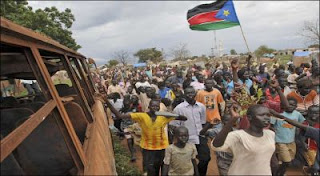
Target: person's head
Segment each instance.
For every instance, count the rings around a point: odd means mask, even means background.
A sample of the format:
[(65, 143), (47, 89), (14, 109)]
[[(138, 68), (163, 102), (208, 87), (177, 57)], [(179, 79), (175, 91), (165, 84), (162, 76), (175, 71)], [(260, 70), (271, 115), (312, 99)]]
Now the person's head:
[(162, 103), (167, 107), (169, 107), (171, 104), (172, 103), (170, 99), (166, 98), (162, 98), (161, 100), (161, 104)]
[(276, 77), (277, 78), (281, 77), (285, 77), (285, 73), (283, 69), (278, 68), (276, 69), (275, 69), (274, 73)]
[(166, 80), (165, 83), (166, 88), (167, 87), (171, 87), (171, 84), (169, 80)]
[(137, 105), (139, 104), (139, 97), (137, 95), (133, 95), (132, 94), (131, 99), (132, 104)]
[(218, 72), (214, 74), (213, 78), (218, 84), (222, 82), (223, 80), (223, 72)]
[(232, 119), (232, 117), (230, 113), (226, 113), (222, 116), (221, 120), (224, 126), (225, 125)]
[(162, 90), (165, 88), (165, 83), (161, 81), (162, 82), (158, 82), (158, 87), (161, 91)]
[(249, 78), (249, 73), (247, 69), (243, 68), (238, 71), (238, 75), (239, 79), (244, 80), (250, 79)]
[(158, 83), (157, 79), (152, 79), (152, 84), (153, 84), (157, 85)]
[(297, 83), (297, 91), (301, 94), (299, 95), (305, 96), (309, 94), (312, 89), (313, 84), (311, 80), (309, 79), (300, 79)]
[(320, 107), (317, 105), (313, 105), (309, 107), (307, 113), (307, 120), (312, 122), (314, 123), (318, 123), (320, 122), (319, 119), (319, 115)]
[(179, 69), (176, 71), (177, 77), (182, 78), (182, 71), (183, 70)]
[(279, 64), (279, 69), (285, 70), (285, 66), (281, 64), (280, 66)]
[(154, 93), (153, 99), (155, 99), (161, 101), (161, 97), (159, 93)]
[(173, 91), (177, 91), (178, 90), (180, 86), (177, 84), (175, 83), (171, 85), (171, 87)]
[(186, 101), (190, 104), (194, 104), (195, 102), (195, 100), (196, 92), (194, 88), (189, 86), (190, 87), (185, 88), (184, 90), (184, 94)]
[(155, 94), (154, 88), (153, 90), (152, 87), (146, 87), (145, 90), (146, 94), (148, 98), (153, 98)]
[(111, 94), (111, 98), (115, 101), (116, 101), (121, 98), (120, 94), (117, 92), (115, 92)]
[(302, 67), (299, 67), (295, 68), (295, 72), (298, 76), (299, 75), (303, 73), (303, 68)]
[(269, 126), (270, 122), (270, 113), (268, 108), (263, 106), (263, 105), (262, 105), (257, 104), (250, 106), (247, 111), (247, 116), (250, 123), (250, 126), (254, 126), (257, 128), (263, 129), (264, 128)]
[(176, 128), (175, 127), (174, 135), (177, 141), (177, 143), (184, 146), (188, 141), (189, 140), (189, 136), (188, 129), (184, 126), (180, 126)]
[(138, 81), (142, 82), (145, 82), (146, 80), (144, 75), (140, 75), (140, 80)]
[(152, 99), (149, 104), (149, 108), (148, 106), (149, 110), (150, 113), (155, 113), (155, 112), (160, 110), (160, 101), (157, 99)]
[(112, 85), (114, 86), (119, 82), (115, 79), (112, 80)]
[(228, 82), (230, 82), (232, 80), (232, 76), (230, 72), (224, 72), (223, 75), (223, 79)]
[(279, 76), (278, 81), (279, 85), (282, 89), (289, 84), (288, 83), (288, 82), (286, 77), (284, 76), (280, 77)]
[(291, 113), (297, 108), (297, 100), (296, 99), (292, 97), (288, 97), (287, 100), (289, 105), (285, 110), (286, 112)]
[(202, 74), (198, 74), (197, 77), (198, 82), (203, 83), (204, 81), (204, 76)]
[(212, 66), (208, 63), (206, 63), (205, 66), (206, 70), (209, 70), (211, 67)]
[(259, 68), (259, 73), (261, 73), (261, 74), (265, 72), (265, 65), (260, 65)]
[(133, 86), (130, 85), (129, 87), (128, 85), (127, 92), (131, 94), (133, 91)]
[(187, 72), (186, 77), (186, 79), (191, 80), (192, 78), (192, 72), (188, 71), (190, 72)]
[(129, 109), (131, 105), (132, 101), (131, 100), (131, 96), (129, 95), (125, 95), (123, 99), (123, 108)]
[(206, 79), (204, 84), (206, 91), (210, 92), (211, 91), (213, 90), (214, 82), (212, 79)]
[(288, 68), (288, 70), (291, 72), (289, 73), (294, 73), (295, 71), (295, 66), (292, 64), (290, 64)]
[(178, 99), (183, 97), (183, 95), (182, 91), (178, 91), (175, 93), (175, 97), (178, 98)]

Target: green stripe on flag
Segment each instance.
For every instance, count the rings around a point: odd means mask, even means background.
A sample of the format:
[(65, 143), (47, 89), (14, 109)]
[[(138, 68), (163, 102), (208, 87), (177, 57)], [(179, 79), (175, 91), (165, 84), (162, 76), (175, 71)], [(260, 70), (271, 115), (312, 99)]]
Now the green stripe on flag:
[(241, 24), (233, 22), (225, 21), (220, 21), (218, 22), (205, 23), (191, 26), (190, 25), (190, 29), (195, 30), (204, 31), (213, 30), (217, 30), (221, 29), (228, 28), (239, 25)]

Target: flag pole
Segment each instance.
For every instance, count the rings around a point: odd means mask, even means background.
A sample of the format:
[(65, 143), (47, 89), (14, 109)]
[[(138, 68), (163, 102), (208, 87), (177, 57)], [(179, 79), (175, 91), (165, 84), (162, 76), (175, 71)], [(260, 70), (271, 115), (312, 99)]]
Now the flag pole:
[(241, 32), (245, 42), (248, 52), (250, 53), (250, 50), (246, 39), (241, 25), (240, 23), (239, 27), (240, 25)]

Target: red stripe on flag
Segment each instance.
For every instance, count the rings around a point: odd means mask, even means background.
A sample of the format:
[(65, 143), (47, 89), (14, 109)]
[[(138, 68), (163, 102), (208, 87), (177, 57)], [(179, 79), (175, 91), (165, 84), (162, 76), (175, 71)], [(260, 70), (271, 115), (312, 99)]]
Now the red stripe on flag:
[(215, 17), (219, 10), (217, 10), (215, 11), (207, 12), (199, 14), (194, 16), (189, 19), (188, 20), (189, 24), (191, 25), (195, 25), (204, 23), (209, 22), (214, 22), (223, 21), (223, 19), (220, 19)]

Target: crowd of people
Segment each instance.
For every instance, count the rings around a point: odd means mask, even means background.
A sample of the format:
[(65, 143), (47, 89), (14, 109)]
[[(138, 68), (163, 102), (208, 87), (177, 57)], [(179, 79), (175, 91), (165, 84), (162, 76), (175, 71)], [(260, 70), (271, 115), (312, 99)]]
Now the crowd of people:
[(316, 60), (296, 66), (291, 63), (269, 67), (263, 63), (253, 67), (250, 55), (244, 64), (240, 65), (236, 58), (229, 63), (207, 63), (203, 69), (201, 66), (179, 67), (162, 66), (139, 68), (116, 67), (92, 76), (100, 92), (107, 95), (106, 105), (111, 111), (115, 126), (118, 130), (119, 137), (127, 140), (132, 162), (136, 160), (134, 143), (138, 142), (143, 154), (143, 171), (149, 175), (206, 175), (210, 159), (210, 148), (212, 148), (215, 154), (220, 175), (284, 175), (287, 169), (291, 165), (301, 166), (307, 174), (316, 175), (320, 172), (319, 165), (320, 160), (319, 153), (319, 66)]

